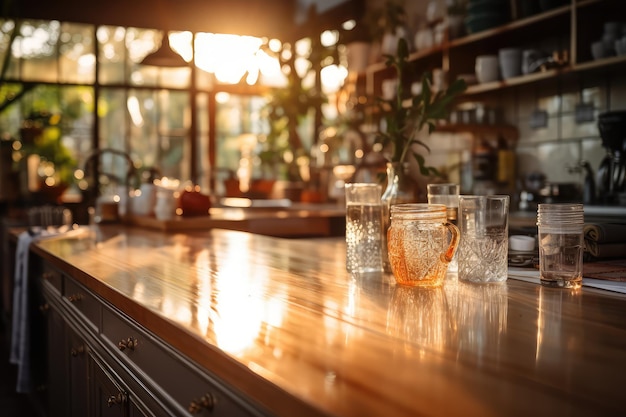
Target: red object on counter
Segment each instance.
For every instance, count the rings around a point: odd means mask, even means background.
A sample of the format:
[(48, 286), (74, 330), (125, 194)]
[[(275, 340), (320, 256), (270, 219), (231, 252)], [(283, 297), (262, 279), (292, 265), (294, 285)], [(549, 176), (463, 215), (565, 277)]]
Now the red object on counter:
[(179, 205), (182, 210), (182, 215), (186, 217), (197, 216), (208, 216), (211, 205), (211, 200), (209, 196), (200, 192), (199, 185), (194, 187), (186, 187), (181, 193), (179, 199)]

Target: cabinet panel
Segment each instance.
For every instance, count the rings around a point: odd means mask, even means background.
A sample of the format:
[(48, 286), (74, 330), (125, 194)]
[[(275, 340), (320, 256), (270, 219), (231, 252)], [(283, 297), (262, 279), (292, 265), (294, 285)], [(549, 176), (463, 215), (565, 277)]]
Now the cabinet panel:
[(210, 412), (212, 416), (249, 416), (262, 414), (253, 412), (251, 407), (243, 400), (217, 382), (193, 369), (182, 357), (165, 345), (142, 330), (128, 319), (107, 308), (103, 308), (102, 317), (102, 333), (104, 338), (117, 349), (120, 356), (132, 366), (142, 372), (155, 382), (166, 396), (172, 398), (180, 410), (192, 410), (196, 413)]
[(77, 311), (85, 317), (85, 321), (84, 324), (89, 325), (95, 332), (98, 329), (100, 320), (100, 303), (90, 292), (81, 285), (72, 279), (67, 279), (65, 280), (63, 293), (64, 299), (70, 303)]
[(69, 383), (70, 409), (72, 417), (82, 417), (88, 415), (88, 385), (89, 381), (88, 374), (88, 346), (83, 340), (70, 329), (68, 329), (68, 334), (69, 344), (68, 349), (65, 353), (69, 358)]
[(91, 400), (89, 416), (96, 417), (123, 417), (127, 415), (128, 404), (126, 392), (114, 381), (113, 376), (110, 375), (110, 371), (105, 369), (92, 355), (88, 355), (88, 365), (91, 378), (90, 389), (90, 398)]
[(44, 264), (42, 278), (46, 281), (50, 283), (52, 288), (59, 294), (63, 293), (62, 292), (62, 272), (48, 264)]
[(47, 406), (50, 417), (64, 417), (69, 416), (69, 407), (70, 401), (69, 392), (67, 388), (69, 383), (68, 378), (68, 366), (66, 326), (62, 316), (53, 308), (49, 308), (46, 313), (47, 321), (47, 385)]

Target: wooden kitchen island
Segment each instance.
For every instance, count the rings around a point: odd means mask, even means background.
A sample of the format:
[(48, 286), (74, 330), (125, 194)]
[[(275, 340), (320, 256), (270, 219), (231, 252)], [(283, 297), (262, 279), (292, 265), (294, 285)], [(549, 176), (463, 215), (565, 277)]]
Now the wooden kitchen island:
[(283, 239), (219, 229), (193, 234), (178, 234), (115, 226), (109, 229), (85, 230), (33, 243), (31, 257), (41, 278), (48, 332), (49, 378), (55, 378), (55, 367), (66, 369), (64, 381), (49, 383), (51, 415), (61, 415), (69, 408), (89, 411), (82, 415), (329, 416), (617, 416), (626, 414), (626, 298), (620, 294), (587, 288), (574, 291), (551, 289), (512, 279), (498, 286), (465, 285), (449, 280), (443, 288), (430, 290), (395, 287), (388, 276), (350, 276), (345, 270), (344, 238)]

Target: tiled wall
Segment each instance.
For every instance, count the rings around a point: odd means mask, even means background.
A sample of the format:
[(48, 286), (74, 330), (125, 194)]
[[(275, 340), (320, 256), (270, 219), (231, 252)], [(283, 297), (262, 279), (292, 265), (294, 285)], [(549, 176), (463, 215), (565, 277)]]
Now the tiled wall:
[[(586, 77), (583, 73), (577, 80), (562, 82), (558, 80), (548, 84), (518, 89), (501, 102), (505, 112), (505, 121), (516, 125), (519, 130), (519, 139), (516, 147), (518, 176), (522, 177), (532, 171), (539, 171), (544, 173), (550, 182), (582, 182), (583, 174), (569, 168), (584, 160), (589, 161), (595, 173), (605, 155), (597, 127), (597, 115), (608, 110), (626, 110), (626, 77), (605, 74)], [(575, 108), (580, 103), (592, 104), (594, 109), (594, 120), (580, 123), (575, 121)], [(534, 129), (530, 125), (532, 115), (535, 110), (545, 110), (548, 114), (547, 127)]]
[[(477, 97), (476, 101), (498, 109), (503, 123), (517, 126), (519, 139), (514, 143), (518, 184), (523, 184), (524, 177), (532, 172), (542, 172), (550, 182), (584, 184), (584, 170), (575, 169), (583, 159), (589, 162), (595, 174), (606, 153), (601, 143), (597, 125), (597, 115), (609, 110), (626, 110), (626, 77), (615, 73), (597, 75), (582, 74), (572, 77), (551, 79), (538, 84), (525, 85), (482, 97)], [(468, 158), (476, 140), (482, 137), (492, 141), (497, 138), (481, 135), (465, 135), (437, 132), (426, 140), (431, 148), (428, 162), (438, 167), (446, 167), (450, 180), (466, 184), (465, 191), (474, 191), (471, 178), (464, 178), (462, 172), (454, 168)], [(593, 104), (593, 121), (578, 123), (575, 119), (576, 106), (581, 103)], [(547, 123), (545, 127), (531, 128), (531, 119), (536, 111), (547, 111)]]

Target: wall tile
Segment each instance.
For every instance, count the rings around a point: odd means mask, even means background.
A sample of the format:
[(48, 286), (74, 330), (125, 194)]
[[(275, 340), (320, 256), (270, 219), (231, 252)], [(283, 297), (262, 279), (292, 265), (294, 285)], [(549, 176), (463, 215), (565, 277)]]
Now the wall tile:
[(530, 173), (536, 171), (542, 171), (542, 163), (539, 161), (537, 153), (537, 148), (533, 146), (518, 146), (516, 149), (516, 154), (517, 172), (518, 178), (523, 178)]
[(556, 115), (560, 112), (561, 106), (561, 98), (560, 93), (556, 84), (551, 84), (541, 88), (539, 92), (538, 107), (542, 109), (547, 111), (550, 116)]
[(601, 162), (606, 155), (606, 150), (602, 146), (601, 139), (597, 138), (595, 139), (585, 139), (581, 141), (581, 158), (589, 162), (595, 173), (599, 167)]
[(537, 150), (538, 161), (542, 161), (541, 166), (542, 171), (546, 174), (547, 180), (553, 182), (580, 182), (580, 174), (569, 172), (568, 168), (577, 165), (581, 158), (580, 145), (575, 142), (551, 142), (538, 145)]
[(593, 122), (576, 123), (575, 118), (575, 114), (565, 114), (561, 116), (561, 131), (560, 138), (570, 139), (571, 138), (585, 138), (592, 137), (597, 138), (599, 135), (597, 124), (597, 118), (600, 111), (596, 109)]
[(521, 143), (537, 143), (554, 140), (558, 139), (558, 118), (548, 117), (548, 124), (546, 128), (534, 129), (530, 127), (530, 118), (524, 119), (520, 119), (520, 123), (518, 127), (520, 140)]

